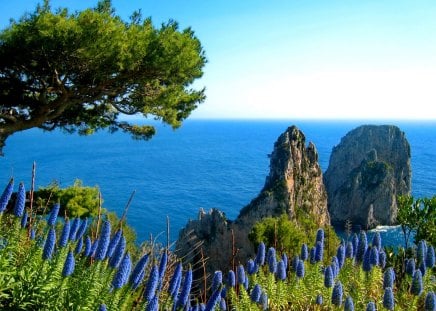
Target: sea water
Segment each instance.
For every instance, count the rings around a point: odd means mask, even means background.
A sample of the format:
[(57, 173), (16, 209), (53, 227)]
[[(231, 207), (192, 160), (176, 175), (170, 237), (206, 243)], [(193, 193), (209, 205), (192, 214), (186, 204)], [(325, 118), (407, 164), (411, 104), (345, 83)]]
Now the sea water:
[[(0, 159), (0, 182), (5, 186), (10, 176), (14, 176), (17, 181), (25, 181), (26, 189), (30, 188), (32, 163), (36, 162), (36, 186), (45, 186), (55, 180), (62, 186), (72, 185), (75, 179), (80, 179), (88, 186), (98, 185), (101, 191), (105, 208), (121, 215), (133, 191), (135, 193), (127, 214), (128, 223), (136, 230), (139, 242), (151, 238), (165, 241), (166, 223), (169, 218), (171, 242), (176, 239), (181, 228), (191, 219), (196, 219), (200, 208), (207, 210), (217, 208), (224, 211), (228, 219), (236, 218), (240, 209), (249, 203), (261, 190), (269, 170), (268, 154), (272, 152), (274, 143), (278, 137), (288, 126), (295, 125), (305, 133), (307, 143), (311, 140), (316, 146), (319, 153), (319, 159), (323, 172), (327, 169), (331, 150), (347, 132), (362, 124), (391, 124), (399, 126), (411, 145), (412, 159), (412, 194), (416, 197), (428, 197), (436, 194), (436, 121), (415, 122), (351, 121), (252, 120), (186, 120), (180, 129), (174, 130), (170, 127), (157, 124), (157, 134), (149, 141), (132, 140), (128, 134), (100, 132), (88, 137), (64, 134), (60, 131), (46, 132), (36, 129), (17, 133), (8, 139), (4, 151), (5, 156)], [(397, 245), (403, 241), (400, 228), (381, 229), (384, 244)]]

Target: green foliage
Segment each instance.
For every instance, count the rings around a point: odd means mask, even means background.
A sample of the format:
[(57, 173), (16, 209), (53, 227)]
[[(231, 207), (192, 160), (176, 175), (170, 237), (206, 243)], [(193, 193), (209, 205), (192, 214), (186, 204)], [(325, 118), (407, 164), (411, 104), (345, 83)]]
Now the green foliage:
[(154, 27), (150, 18), (143, 19), (139, 11), (134, 12), (129, 22), (125, 22), (116, 14), (109, 0), (98, 2), (97, 7), (71, 13), (65, 8), (52, 10), (47, 0), (43, 6), (38, 6), (34, 12), (25, 14), (18, 20), (11, 21), (10, 25), (0, 32), (0, 100), (3, 106), (0, 115), (0, 149), (7, 138), (15, 132), (35, 127), (51, 130), (58, 128), (70, 133), (76, 131), (84, 135), (91, 134), (100, 129), (121, 130), (130, 133), (134, 138), (148, 139), (155, 133), (154, 127), (150, 125), (134, 125), (118, 119), (119, 114), (140, 115), (158, 120), (177, 128), (205, 98), (204, 89), (198, 90), (190, 88), (194, 81), (202, 76), (206, 60), (202, 46), (191, 29), (180, 30), (176, 22), (170, 21), (159, 28)]
[(249, 239), (257, 246), (262, 241), (268, 245), (273, 245), (281, 252), (298, 253), (302, 243), (304, 242), (308, 242), (307, 237), (298, 225), (288, 219), (287, 215), (285, 214), (279, 217), (271, 217), (265, 218), (255, 224), (249, 235)]
[(100, 201), (100, 192), (97, 186), (92, 187), (84, 186), (82, 181), (77, 179), (71, 187), (61, 188), (58, 183), (54, 182), (46, 187), (39, 188), (34, 195), (35, 201), (40, 207), (51, 206), (51, 203), (59, 202), (61, 207), (60, 215), (65, 215), (69, 217), (93, 217), (97, 216), (101, 202)]
[[(45, 220), (47, 215), (35, 215), (31, 213), (26, 227), (22, 229), (20, 218), (8, 213), (0, 213), (0, 310), (97, 310), (101, 304), (105, 304), (109, 310), (145, 310), (148, 301), (144, 301), (144, 291), (150, 275), (151, 266), (159, 263), (163, 250), (156, 249), (154, 245), (143, 245), (140, 250), (132, 244), (129, 250), (134, 264), (142, 254), (148, 254), (150, 263), (144, 271), (144, 281), (134, 288), (129, 283), (114, 291), (111, 284), (121, 268), (112, 268), (107, 257), (96, 261), (92, 255), (86, 255), (83, 251), (75, 252), (78, 241), (69, 241), (65, 248), (55, 244), (51, 259), (43, 260), (44, 242), (47, 237), (49, 229)], [(219, 285), (227, 290), (226, 303), (229, 310), (342, 310), (344, 306), (336, 307), (331, 304), (332, 289), (324, 286), (324, 269), (334, 262), (328, 252), (328, 242), (335, 250), (339, 245), (338, 239), (334, 239), (330, 229), (326, 227), (324, 242), (324, 262), (303, 261), (305, 275), (298, 277), (292, 265), (292, 254), (288, 253), (289, 262), (284, 277), (275, 273), (271, 273), (269, 264), (254, 267), (246, 276), (247, 282), (239, 283), (238, 279), (235, 288), (229, 288), (224, 284)], [(383, 310), (383, 275), (386, 269), (374, 264), (369, 271), (364, 271), (361, 263), (352, 258), (346, 258), (342, 267), (335, 270), (334, 281), (343, 284), (343, 299), (351, 296), (356, 310), (365, 310), (367, 303), (371, 301), (375, 303), (377, 310)], [(416, 258), (417, 254), (413, 251), (401, 249), (397, 253), (385, 247), (388, 265), (394, 267), (396, 275), (393, 289), (396, 310), (423, 310), (425, 294), (436, 290), (436, 271), (434, 267), (427, 269), (422, 278), (422, 293), (418, 296), (411, 293), (412, 278), (404, 272), (404, 258)], [(297, 233), (299, 227), (284, 216), (277, 218), (271, 218), (257, 224), (257, 231), (252, 232), (253, 237), (273, 235), (273, 242), (284, 251), (286, 247), (294, 247), (294, 254), (299, 252), (300, 246), (294, 240), (286, 238)], [(170, 252), (167, 268), (162, 274), (162, 278), (157, 295), (159, 303), (159, 310), (174, 310), (174, 300), (168, 292), (169, 281), (172, 276), (177, 259)], [(103, 218), (109, 218), (112, 225), (111, 237), (121, 225), (125, 235), (134, 234), (128, 231), (123, 219), (118, 219), (114, 212), (94, 218), (87, 234), (94, 242), (102, 237), (98, 234)], [(65, 262), (70, 251), (74, 251), (74, 269), (67, 277), (63, 274)], [(267, 307), (260, 301), (253, 301), (253, 290), (260, 287), (262, 300), (267, 297)], [(190, 296), (191, 301), (206, 302), (207, 298), (204, 294), (193, 291)], [(304, 229), (300, 228), (299, 240), (314, 241), (315, 231), (305, 240), (302, 233)], [(61, 236), (62, 226), (59, 221), (55, 227), (57, 237)], [(324, 303), (320, 306), (315, 303), (317, 295), (322, 295)], [(30, 238), (32, 230), (36, 230), (35, 239)], [(429, 201), (421, 204), (430, 206), (434, 203)]]
[[(297, 217), (298, 221), (289, 220), (288, 215), (284, 214), (279, 217), (271, 217), (265, 218), (255, 224), (252, 229), (249, 235), (249, 239), (256, 247), (261, 241), (269, 245), (273, 245), (280, 253), (295, 254), (299, 254), (300, 252), (302, 243), (312, 244), (315, 240), (317, 228), (318, 228), (313, 218), (314, 217)], [(337, 245), (339, 244), (339, 240), (333, 228), (329, 226), (325, 230), (325, 243), (326, 251), (328, 256), (335, 254)]]
[(415, 243), (421, 240), (425, 240), (434, 245), (436, 245), (436, 196), (429, 198), (421, 198), (415, 199), (411, 196), (400, 196), (398, 199), (398, 208), (397, 221), (401, 226), (404, 234), (406, 249), (408, 246), (408, 241), (412, 232), (415, 232)]
[[(57, 248), (51, 260), (42, 260), (42, 245), (48, 231), (44, 220), (36, 219), (40, 224), (35, 241), (28, 238), (28, 228), (21, 228), (19, 219), (11, 214), (0, 214), (0, 303), (1, 310), (97, 310), (101, 303), (106, 304), (110, 310), (144, 310), (146, 303), (143, 299), (143, 293), (149, 272), (150, 264), (146, 270), (146, 279), (136, 290), (127, 285), (118, 290), (113, 290), (110, 285), (117, 270), (108, 266), (108, 259), (101, 261), (94, 261), (83, 254), (75, 254), (75, 270), (68, 278), (62, 275), (63, 266), (69, 250), (75, 248), (76, 242), (70, 241), (66, 248)], [(279, 280), (277, 276), (269, 272), (268, 265), (260, 266), (255, 274), (248, 275), (248, 285), (237, 284), (235, 288), (227, 288), (226, 302), (229, 310), (264, 310), (260, 302), (252, 302), (250, 294), (257, 283), (268, 298), (268, 310), (343, 310), (343, 305), (339, 308), (331, 304), (332, 289), (324, 286), (323, 268), (327, 265), (321, 262), (313, 264), (305, 260), (305, 277), (297, 278), (293, 268), (287, 268), (285, 280)], [(383, 269), (377, 266), (372, 267), (370, 272), (363, 271), (362, 266), (352, 258), (347, 258), (335, 279), (343, 284), (343, 297), (351, 296), (356, 310), (364, 310), (369, 301), (374, 301), (378, 310), (383, 310)], [(436, 290), (435, 271), (428, 269), (423, 278), (423, 294), (415, 296), (410, 293), (411, 278), (407, 276), (401, 278), (397, 276), (393, 289), (395, 298), (396, 310), (423, 310), (424, 294)], [(167, 292), (168, 282), (172, 274), (172, 267), (175, 261), (170, 261), (162, 283), (162, 290), (158, 292), (159, 298), (160, 310), (173, 309), (174, 302)], [(322, 295), (324, 302), (320, 307), (315, 304), (316, 295)], [(202, 297), (196, 297), (193, 292), (191, 296), (192, 301), (204, 301)], [(387, 251), (389, 257), (396, 257), (395, 253)], [(155, 257), (150, 261), (157, 264), (159, 258)], [(390, 258), (391, 263), (402, 259)], [(112, 231), (116, 230), (115, 222)]]

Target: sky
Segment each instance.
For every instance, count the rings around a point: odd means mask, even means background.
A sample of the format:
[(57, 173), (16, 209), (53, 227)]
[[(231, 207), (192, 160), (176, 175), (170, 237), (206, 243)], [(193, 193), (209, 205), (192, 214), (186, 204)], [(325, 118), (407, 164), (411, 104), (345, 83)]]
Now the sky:
[[(204, 69), (204, 76), (193, 85), (197, 88), (206, 87), (206, 100), (192, 113), (191, 118), (284, 119), (436, 119), (436, 0), (387, 1), (379, 0), (326, 1), (322, 0), (278, 0), (274, 1), (248, 0), (235, 1), (225, 0), (214, 1), (196, 0), (112, 0), (116, 13), (126, 20), (134, 10), (141, 9), (143, 17), (151, 17), (156, 27), (171, 19), (176, 20), (182, 28), (191, 27), (203, 45), (208, 62)], [(0, 27), (7, 27), (10, 18), (18, 18), (26, 11), (33, 11), (38, 0), (22, 0), (10, 1), (0, 0)], [(51, 0), (52, 7), (68, 7), (73, 11), (95, 6), (97, 0)]]

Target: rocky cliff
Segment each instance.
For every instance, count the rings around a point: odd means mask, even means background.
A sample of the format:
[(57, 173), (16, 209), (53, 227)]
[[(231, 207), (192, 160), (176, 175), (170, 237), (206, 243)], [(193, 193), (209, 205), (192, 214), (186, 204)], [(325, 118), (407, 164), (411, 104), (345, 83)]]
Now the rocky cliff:
[(396, 196), (410, 193), (411, 181), (410, 146), (404, 134), (398, 127), (385, 125), (381, 126), (365, 125), (357, 128), (348, 133), (332, 151), (328, 168), (324, 176), (324, 182), (328, 195), (328, 207), (333, 225), (343, 226), (348, 219), (353, 224), (369, 228), (379, 225), (390, 225), (395, 224), (397, 209)]
[(248, 239), (248, 234), (256, 222), (266, 217), (273, 216), (279, 216), (285, 213), (292, 219), (297, 219), (297, 213), (302, 217), (313, 217), (320, 227), (330, 223), (327, 207), (327, 196), (323, 182), (322, 172), (318, 162), (318, 154), (314, 144), (310, 143), (306, 146), (304, 134), (297, 127), (293, 126), (287, 129), (278, 139), (270, 156), (270, 171), (263, 188), (259, 195), (252, 202), (242, 209), (236, 220), (232, 221), (227, 220), (224, 214), (216, 209), (207, 213), (200, 211), (198, 219), (190, 221), (180, 232), (176, 247), (177, 254), (187, 262), (200, 264), (202, 256), (208, 254), (207, 265), (207, 270), (211, 272), (215, 269), (224, 269), (240, 262), (245, 262), (248, 257), (254, 255), (254, 247)]

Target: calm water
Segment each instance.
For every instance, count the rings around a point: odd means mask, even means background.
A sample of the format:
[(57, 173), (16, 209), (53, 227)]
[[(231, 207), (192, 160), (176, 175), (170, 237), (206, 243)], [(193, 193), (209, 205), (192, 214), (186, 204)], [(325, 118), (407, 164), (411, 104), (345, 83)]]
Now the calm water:
[[(14, 135), (6, 142), (5, 157), (0, 158), (0, 182), (5, 186), (12, 173), (17, 181), (23, 181), (30, 188), (31, 168), (34, 160), (37, 164), (36, 186), (45, 186), (55, 179), (63, 186), (71, 185), (77, 177), (87, 185), (98, 185), (102, 193), (105, 208), (115, 211), (120, 215), (132, 192), (137, 190), (128, 214), (128, 223), (135, 228), (140, 242), (152, 236), (163, 236), (167, 215), (170, 219), (172, 240), (176, 239), (179, 231), (189, 219), (195, 219), (200, 208), (209, 209), (213, 207), (223, 210), (229, 219), (234, 219), (241, 208), (257, 195), (263, 185), (269, 169), (269, 160), (267, 156), (272, 150), (275, 140), (289, 126), (295, 124), (305, 133), (307, 142), (312, 141), (317, 146), (321, 167), (326, 171), (331, 150), (347, 132), (364, 123), (383, 124), (387, 122), (330, 121), (243, 121), (189, 120), (179, 129), (175, 131), (168, 127), (159, 126), (157, 135), (148, 142), (132, 140), (128, 135), (120, 133), (110, 134), (104, 132), (88, 137), (64, 134), (60, 132), (44, 133), (38, 130), (31, 130)], [(412, 149), (412, 192), (415, 197), (432, 196), (436, 193), (436, 122), (388, 122), (399, 126), (406, 134)], [(391, 230), (383, 235), (385, 243), (395, 244), (403, 241), (397, 232)]]

